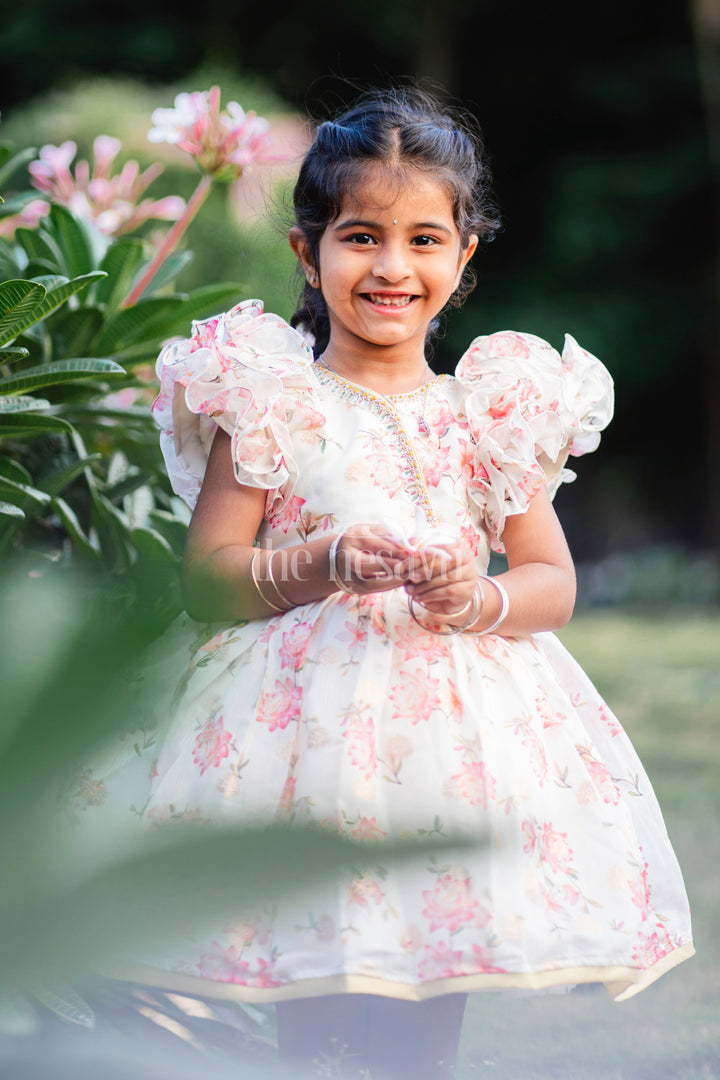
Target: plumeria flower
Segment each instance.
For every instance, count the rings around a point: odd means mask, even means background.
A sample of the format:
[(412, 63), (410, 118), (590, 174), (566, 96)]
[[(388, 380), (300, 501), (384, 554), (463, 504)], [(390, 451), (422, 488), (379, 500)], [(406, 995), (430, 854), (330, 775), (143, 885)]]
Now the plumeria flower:
[(103, 235), (119, 235), (132, 231), (149, 219), (176, 221), (185, 211), (185, 201), (174, 195), (157, 200), (141, 198), (146, 189), (164, 171), (161, 165), (153, 164), (142, 173), (136, 160), (127, 161), (118, 175), (111, 176), (112, 166), (121, 148), (120, 140), (101, 134), (94, 141), (94, 160), (92, 172), (87, 161), (78, 160), (73, 174), (70, 167), (77, 151), (77, 145), (70, 139), (59, 146), (49, 145), (41, 147), (39, 160), (32, 162), (28, 168), (34, 186), (53, 201), (61, 204), (92, 223)]
[(153, 126), (148, 134), (148, 139), (155, 143), (165, 142), (176, 145), (194, 158), (202, 172), (220, 181), (232, 181), (238, 179), (251, 162), (272, 160), (268, 153), (271, 142), (268, 121), (251, 111), (246, 113), (237, 102), (229, 102), (225, 110), (220, 112), (221, 89), (216, 86), (208, 91), (178, 94), (173, 108), (157, 108), (152, 115)]
[(36, 229), (40, 221), (49, 211), (49, 204), (39, 199), (34, 199), (23, 207), (19, 212), (0, 219), (0, 237), (10, 240), (14, 239), (16, 229), (20, 227), (31, 229)]

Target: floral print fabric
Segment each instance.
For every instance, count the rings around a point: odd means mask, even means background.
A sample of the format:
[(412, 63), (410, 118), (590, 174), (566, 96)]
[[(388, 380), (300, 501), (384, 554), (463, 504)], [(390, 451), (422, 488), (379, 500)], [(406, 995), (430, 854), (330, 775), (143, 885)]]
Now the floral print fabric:
[[(249, 912), (222, 926), (202, 927), (171, 956), (148, 960), (144, 977), (161, 985), (260, 1001), (346, 990), (418, 999), (450, 991), (604, 981), (617, 996), (628, 996), (691, 953), (689, 914), (682, 879), (651, 788), (626, 734), (587, 678), (552, 633), (527, 637), (433, 635), (411, 620), (403, 590), (356, 597), (340, 593), (251, 624), (222, 628), (192, 656), (177, 710), (155, 765), (144, 817), (153, 822), (181, 819), (317, 823), (357, 840), (372, 840), (364, 866), (303, 898)], [(507, 332), (475, 340), (458, 366), (456, 378), (440, 376), (419, 391), (387, 398), (346, 382), (315, 362), (300, 335), (252, 301), (195, 328), (191, 340), (169, 346), (160, 358), (161, 393), (155, 406), (172, 484), (192, 504), (198, 492), (207, 451), (216, 423), (230, 432), (237, 480), (267, 489), (267, 512), (257, 541), (278, 550), (358, 522), (379, 522), (414, 535), (432, 527), (465, 539), (485, 571), (491, 545), (501, 546), (505, 517), (525, 510), (541, 485), (566, 480), (565, 458), (594, 448), (612, 410), (611, 381), (603, 366), (568, 337), (562, 357), (537, 337)], [(385, 839), (456, 835), (478, 843), (397, 867), (382, 856)]]

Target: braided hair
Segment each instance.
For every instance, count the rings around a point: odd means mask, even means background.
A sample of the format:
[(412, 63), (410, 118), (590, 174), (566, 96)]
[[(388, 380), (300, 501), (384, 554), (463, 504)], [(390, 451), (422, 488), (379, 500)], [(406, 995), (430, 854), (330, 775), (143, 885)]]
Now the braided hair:
[[(472, 233), (489, 242), (499, 227), (498, 215), (490, 199), (490, 174), (484, 155), (480, 132), (474, 121), (448, 110), (426, 93), (412, 88), (369, 92), (361, 96), (351, 108), (317, 127), (313, 142), (303, 161), (293, 195), (295, 220), (307, 243), (314, 266), (318, 267), (318, 245), (326, 227), (339, 217), (344, 197), (362, 183), (369, 166), (382, 169), (396, 181), (405, 181), (415, 173), (425, 173), (446, 186), (452, 199), (454, 220), (465, 248)], [(305, 282), (291, 323), (314, 337), (316, 356), (326, 348), (330, 333), (328, 313), (320, 288)], [(476, 277), (467, 266), (450, 303), (459, 307), (474, 286)], [(429, 333), (436, 331), (438, 320), (432, 320)]]

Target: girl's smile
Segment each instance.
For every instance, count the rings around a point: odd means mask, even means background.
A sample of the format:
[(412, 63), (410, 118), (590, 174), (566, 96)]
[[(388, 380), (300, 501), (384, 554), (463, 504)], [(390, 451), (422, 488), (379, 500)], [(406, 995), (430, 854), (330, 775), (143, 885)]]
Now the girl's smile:
[(425, 371), (425, 343), (429, 324), (442, 309), (458, 284), (465, 265), (478, 243), (474, 235), (465, 248), (454, 220), (452, 199), (444, 185), (420, 174), (412, 184), (399, 185), (381, 174), (372, 175), (355, 196), (345, 196), (339, 217), (326, 228), (318, 245), (318, 267), (313, 266), (301, 235), (290, 239), (309, 276), (317, 275), (330, 320), (330, 340), (324, 355), (327, 364), (348, 378), (367, 382), (368, 370), (391, 363), (397, 377), (411, 381)]

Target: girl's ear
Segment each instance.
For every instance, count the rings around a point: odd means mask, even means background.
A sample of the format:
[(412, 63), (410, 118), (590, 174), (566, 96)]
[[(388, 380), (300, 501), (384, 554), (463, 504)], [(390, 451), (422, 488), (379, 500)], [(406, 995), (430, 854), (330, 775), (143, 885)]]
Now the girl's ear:
[(311, 249), (303, 230), (298, 226), (293, 226), (289, 231), (288, 238), (291, 248), (298, 259), (304, 274), (308, 282), (313, 288), (317, 288), (319, 283), (318, 275), (315, 267)]
[(463, 268), (474, 254), (479, 242), (478, 234), (471, 234), (469, 240), (467, 248), (463, 251), (462, 260)]

